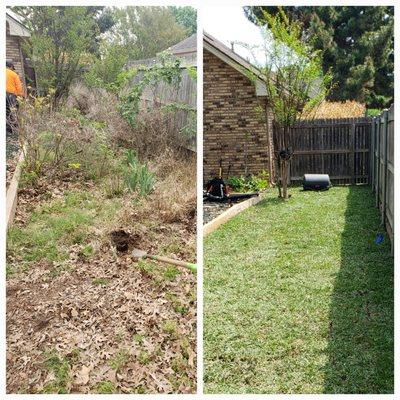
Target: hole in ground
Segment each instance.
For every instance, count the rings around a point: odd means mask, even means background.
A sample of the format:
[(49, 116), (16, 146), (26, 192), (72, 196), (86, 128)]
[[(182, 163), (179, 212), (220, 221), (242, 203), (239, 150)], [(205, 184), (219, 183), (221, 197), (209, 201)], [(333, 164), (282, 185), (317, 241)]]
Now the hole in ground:
[(132, 234), (123, 229), (117, 229), (119, 230), (115, 230), (110, 233), (110, 238), (112, 243), (116, 248), (117, 251), (123, 253), (127, 252), (130, 249), (137, 246), (138, 236), (139, 235)]

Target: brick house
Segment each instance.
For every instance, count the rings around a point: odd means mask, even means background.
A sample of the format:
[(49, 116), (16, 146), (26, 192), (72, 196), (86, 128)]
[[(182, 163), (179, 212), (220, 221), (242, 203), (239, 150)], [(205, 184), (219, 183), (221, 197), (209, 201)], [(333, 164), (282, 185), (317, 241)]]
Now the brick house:
[(7, 9), (6, 14), (6, 59), (11, 59), (14, 63), (16, 72), (17, 72), (21, 79), (25, 89), (27, 86), (27, 80), (31, 81), (33, 79), (28, 79), (32, 72), (27, 64), (27, 62), (23, 52), (22, 44), (24, 39), (30, 37), (30, 32), (26, 26), (22, 22), (22, 18), (9, 9)]
[[(203, 177), (205, 182), (217, 175), (221, 161), (223, 172), (222, 176), (225, 180), (229, 171), (229, 176), (239, 176), (247, 174), (255, 174), (263, 170), (268, 171), (272, 177), (272, 127), (272, 117), (265, 117), (264, 113), (260, 113), (260, 107), (268, 111), (265, 85), (258, 70), (248, 62), (209, 34), (204, 33), (203, 38), (203, 133), (204, 156), (203, 165)], [(248, 70), (257, 77), (255, 84), (251, 81), (248, 75)]]

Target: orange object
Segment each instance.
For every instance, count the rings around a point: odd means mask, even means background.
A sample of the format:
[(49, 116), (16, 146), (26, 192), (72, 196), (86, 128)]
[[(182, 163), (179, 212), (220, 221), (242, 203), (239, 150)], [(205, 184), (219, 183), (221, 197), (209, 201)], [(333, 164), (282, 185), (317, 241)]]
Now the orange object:
[(18, 96), (24, 96), (24, 91), (22, 83), (17, 73), (12, 70), (8, 68), (6, 68), (6, 92), (14, 94)]

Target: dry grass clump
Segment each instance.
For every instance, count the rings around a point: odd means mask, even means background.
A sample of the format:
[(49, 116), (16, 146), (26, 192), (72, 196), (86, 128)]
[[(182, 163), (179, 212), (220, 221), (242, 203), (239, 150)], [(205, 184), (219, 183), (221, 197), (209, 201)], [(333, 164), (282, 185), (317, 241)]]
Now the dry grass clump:
[(185, 139), (182, 134), (178, 134), (173, 121), (172, 115), (164, 112), (160, 109), (156, 107), (151, 109), (147, 109), (143, 108), (137, 118), (135, 127), (131, 127), (128, 131), (118, 133), (118, 137), (114, 136), (120, 145), (131, 148), (135, 148), (141, 157), (147, 159), (153, 159), (171, 149), (177, 150), (185, 143)]
[(157, 157), (149, 162), (149, 167), (156, 177), (156, 184), (153, 192), (141, 201), (139, 210), (135, 210), (143, 217), (149, 214), (156, 215), (159, 220), (167, 223), (176, 222), (181, 222), (185, 223), (195, 218), (196, 206), (196, 160), (195, 155), (189, 153), (185, 159), (170, 150), (163, 155)]
[(356, 101), (351, 101), (349, 100), (344, 102), (333, 102), (325, 101), (315, 108), (312, 112), (302, 116), (301, 119), (306, 119), (313, 118), (318, 119), (341, 118), (353, 118), (364, 117), (366, 112), (366, 106)]
[(186, 144), (187, 140), (181, 133), (177, 133), (173, 113), (163, 112), (155, 103), (153, 107), (142, 107), (136, 121), (136, 126), (132, 127), (121, 115), (119, 108), (119, 101), (116, 95), (103, 89), (89, 88), (82, 83), (76, 83), (71, 87), (69, 97), (66, 104), (69, 109), (76, 109), (88, 119), (104, 123), (110, 142), (115, 145), (127, 148), (135, 149), (142, 159), (152, 159), (170, 149), (178, 150), (181, 147)]
[(49, 172), (54, 172), (65, 167), (70, 163), (76, 163), (80, 155), (83, 151), (82, 146), (83, 143), (87, 144), (93, 141), (95, 137), (95, 130), (89, 125), (82, 125), (72, 116), (68, 116), (62, 112), (53, 110), (46, 98), (36, 98), (22, 101), (20, 105), (19, 118), (19, 139), (25, 152), (25, 171), (38, 175), (44, 171)]
[(170, 151), (150, 162), (150, 167), (156, 175), (156, 183), (153, 193), (135, 200), (126, 199), (118, 217), (118, 225), (134, 233), (138, 238), (138, 245), (144, 249), (158, 253), (191, 261), (195, 261), (196, 247), (196, 168), (195, 155), (183, 159)]
[(169, 153), (158, 157), (154, 162), (156, 166), (156, 173), (159, 177), (158, 184), (156, 188), (157, 195), (153, 200), (154, 205), (157, 209), (163, 221), (168, 223), (173, 222), (179, 222), (192, 223), (195, 227), (196, 205), (196, 159), (194, 155), (190, 155), (185, 159), (174, 157)]
[(157, 220), (164, 223), (175, 223), (192, 224), (195, 228), (196, 204), (196, 163), (193, 155), (185, 159), (180, 158), (171, 152), (167, 152), (165, 156), (159, 156), (150, 163), (151, 170), (156, 173), (156, 184), (153, 193), (145, 198), (140, 204), (139, 210), (135, 210), (136, 216), (143, 217), (150, 215)]
[(130, 129), (131, 129), (128, 123), (122, 118), (118, 108), (118, 99), (116, 95), (100, 88), (89, 88), (81, 82), (76, 82), (70, 89), (69, 96), (66, 102), (66, 107), (69, 109), (76, 109), (89, 120), (96, 121), (103, 124), (108, 131), (108, 134), (114, 138), (121, 136), (129, 135)]

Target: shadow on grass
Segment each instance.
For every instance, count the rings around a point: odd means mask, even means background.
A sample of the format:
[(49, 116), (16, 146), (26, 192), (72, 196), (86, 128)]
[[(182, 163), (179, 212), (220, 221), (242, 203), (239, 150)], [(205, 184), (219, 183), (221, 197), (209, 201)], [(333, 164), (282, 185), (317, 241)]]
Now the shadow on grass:
[(394, 261), (391, 255), (390, 243), (386, 234), (383, 244), (377, 245), (374, 240), (377, 233), (383, 231), (378, 210), (374, 206), (374, 200), (369, 187), (350, 187), (348, 197), (345, 228), (342, 235), (341, 266), (335, 281), (331, 304), (328, 348), (328, 360), (325, 372), (325, 393), (393, 393), (394, 387), (394, 312), (393, 273)]

